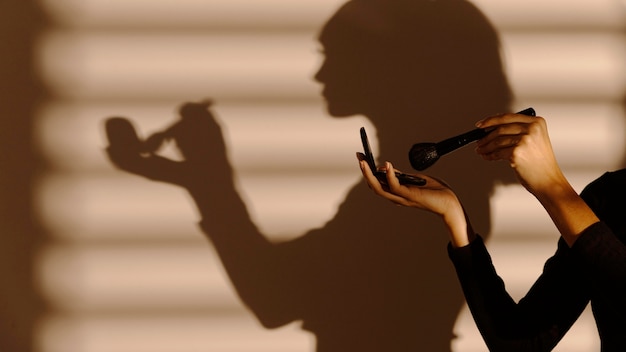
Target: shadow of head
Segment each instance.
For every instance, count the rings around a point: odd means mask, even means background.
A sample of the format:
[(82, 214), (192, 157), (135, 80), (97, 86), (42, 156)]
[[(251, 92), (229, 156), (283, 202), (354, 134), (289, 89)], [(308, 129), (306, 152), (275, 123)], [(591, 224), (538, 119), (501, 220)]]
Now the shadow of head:
[(450, 105), (462, 105), (472, 112), (470, 107), (480, 105), (489, 106), (485, 101), (499, 101), (501, 105), (508, 104), (511, 95), (502, 67), (497, 33), (481, 12), (469, 2), (457, 0), (434, 1), (426, 0), (353, 0), (344, 4), (325, 25), (318, 37), (326, 58), (314, 78), (324, 85), (323, 95), (327, 102), (329, 113), (334, 116), (347, 116), (355, 114), (362, 114), (375, 119), (374, 123), (383, 123), (377, 117), (409, 110), (415, 112), (437, 109), (449, 110)]

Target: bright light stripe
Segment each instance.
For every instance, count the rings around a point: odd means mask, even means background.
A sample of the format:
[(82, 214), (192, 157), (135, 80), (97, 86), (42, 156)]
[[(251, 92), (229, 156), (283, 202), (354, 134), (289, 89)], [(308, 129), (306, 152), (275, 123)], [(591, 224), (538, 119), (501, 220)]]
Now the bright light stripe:
[[(49, 246), (39, 254), (37, 264), (38, 282), (49, 303), (61, 310), (75, 314), (104, 314), (132, 312), (139, 314), (168, 314), (174, 312), (203, 312), (207, 314), (240, 314), (247, 311), (237, 297), (228, 280), (214, 251), (208, 243), (188, 244), (147, 244), (136, 246), (119, 243), (118, 244), (66, 245), (61, 244)], [(507, 239), (496, 232), (488, 242), (498, 271), (505, 281), (512, 296), (518, 299), (527, 291), (540, 273), (545, 262), (554, 252), (558, 235), (553, 231), (552, 236), (532, 241)]]
[(83, 99), (137, 99), (156, 98), (173, 100), (212, 98), (256, 97), (305, 98), (318, 95), (320, 88), (312, 79), (320, 60), (317, 50), (316, 33), (312, 31), (271, 34), (252, 32), (241, 34), (210, 34), (210, 32), (173, 34), (168, 32), (154, 33), (124, 33), (56, 31), (42, 36), (39, 49), (42, 76), (50, 88), (62, 96)]
[[(354, 171), (354, 152), (361, 149), (357, 131), (360, 126), (365, 126), (371, 134), (373, 149), (377, 149), (374, 126), (366, 118), (335, 119), (327, 116), (323, 109), (323, 102), (309, 104), (251, 104), (245, 105), (216, 102), (212, 110), (222, 125), (229, 145), (229, 155), (233, 164), (243, 177), (253, 177), (255, 172), (282, 173), (288, 168), (294, 173), (309, 173), (315, 170), (333, 173), (349, 173)], [(141, 135), (145, 136), (165, 128), (177, 120), (176, 111), (177, 103), (135, 105), (87, 103), (80, 104), (50, 104), (42, 109), (37, 122), (39, 149), (55, 170), (76, 173), (110, 172), (115, 170), (105, 155), (106, 140), (103, 130), (103, 123), (106, 117), (123, 115), (132, 119)], [(591, 167), (608, 169), (620, 164), (626, 156), (626, 122), (623, 117), (624, 111), (619, 101), (575, 102), (557, 102), (527, 98), (516, 104), (519, 108), (532, 105), (540, 115), (546, 118), (557, 157), (564, 167)]]
[(626, 93), (626, 37), (621, 34), (597, 32), (571, 33), (566, 32), (554, 33), (540, 31), (532, 34), (518, 32), (504, 33), (503, 38), (504, 55), (507, 65), (507, 75), (517, 95), (526, 98), (532, 97), (546, 99), (550, 98), (563, 99), (612, 99), (620, 101)]
[(244, 313), (245, 309), (232, 289), (218, 259), (209, 244), (206, 242), (186, 245), (182, 244), (102, 245), (57, 245), (49, 246), (41, 252), (37, 261), (39, 284), (49, 303), (66, 312), (75, 312), (79, 314), (105, 314), (130, 312), (143, 313), (184, 312), (204, 312), (219, 311), (229, 314)]
[[(38, 214), (47, 226), (52, 236), (61, 239), (70, 239), (78, 241), (102, 241), (139, 240), (152, 241), (167, 240), (196, 241), (203, 236), (196, 225), (199, 220), (196, 210), (183, 189), (130, 176), (115, 178), (99, 178), (56, 176), (50, 175), (38, 188)], [(241, 178), (240, 186), (252, 219), (267, 236), (283, 239), (299, 235), (312, 228), (320, 226), (333, 217), (337, 207), (352, 184), (360, 179), (356, 164), (353, 174), (342, 174), (284, 175), (280, 177), (273, 175), (267, 177)]]
[(41, 181), (37, 188), (37, 214), (46, 225), (52, 236), (59, 239), (67, 239), (87, 241), (92, 240), (102, 240), (113, 241), (122, 239), (152, 241), (166, 240), (197, 241), (203, 236), (197, 226), (198, 218), (195, 210), (184, 191), (176, 187), (150, 181), (137, 177), (125, 175), (118, 178), (96, 177), (73, 177), (49, 175)]
[[(167, 241), (204, 242), (204, 236), (196, 226), (198, 220), (195, 209), (182, 189), (127, 176), (118, 178), (94, 178), (50, 177), (39, 190), (39, 213), (54, 238), (78, 241)], [(282, 177), (271, 175), (243, 179), (240, 186), (253, 220), (269, 238), (285, 239), (297, 236), (310, 229), (321, 226), (333, 217), (339, 204), (353, 183), (358, 181), (359, 174), (313, 175), (308, 177), (290, 174)], [(520, 186), (499, 187), (492, 200), (493, 233), (503, 236), (534, 236), (553, 232), (553, 225), (537, 201)], [(609, 169), (598, 169), (579, 172), (567, 172), (568, 176), (577, 190)], [(77, 210), (76, 204), (82, 204)], [(515, 229), (523, 229), (521, 233)]]
[(44, 9), (55, 22), (76, 27), (133, 27), (175, 27), (226, 27), (238, 29), (244, 27), (288, 27), (292, 28), (305, 27), (320, 27), (344, 1), (340, 0), (319, 0), (311, 2), (297, 2), (286, 0), (266, 0), (262, 1), (250, 0), (179, 0), (173, 1), (161, 0), (157, 1), (149, 0), (39, 0)]
[[(520, 185), (499, 186), (491, 199), (492, 234), (495, 236), (513, 239), (528, 239), (529, 241), (541, 238), (553, 238), (556, 234), (556, 229), (548, 215), (536, 199)], [(566, 175), (575, 189), (579, 192), (590, 182), (602, 175), (606, 171), (614, 170), (612, 169), (593, 168), (580, 171), (565, 170)]]
[[(323, 170), (345, 172), (354, 170), (354, 152), (362, 149), (358, 129), (364, 125), (372, 136), (372, 147), (377, 150), (374, 127), (367, 119), (360, 117), (338, 119), (330, 117), (324, 110), (324, 103), (319, 99), (310, 103), (292, 103), (285, 101), (270, 104), (258, 103), (241, 104), (216, 101), (211, 110), (221, 124), (229, 145), (229, 154), (234, 165), (243, 172), (292, 169), (296, 172), (307, 172)], [(124, 116), (132, 119), (140, 135), (145, 136), (168, 127), (179, 119), (176, 112), (180, 102), (151, 102), (130, 104), (89, 102), (79, 103), (66, 102), (45, 105), (41, 110), (36, 122), (38, 142), (38, 149), (52, 165), (55, 170), (74, 172), (110, 172), (113, 168), (104, 151), (107, 143), (104, 131), (104, 122), (107, 117)]]
[(608, 170), (616, 168), (623, 164), (626, 159), (626, 120), (624, 116), (625, 111), (620, 101), (610, 101), (594, 103), (578, 102), (548, 102), (541, 100), (535, 101), (531, 98), (527, 98), (528, 106), (534, 106), (538, 114), (545, 117), (547, 122), (551, 140), (558, 162), (563, 168)]
[(310, 352), (313, 340), (310, 335), (298, 329), (294, 324), (275, 330), (269, 331), (263, 328), (248, 315), (230, 316), (226, 315), (210, 316), (195, 315), (187, 316), (175, 314), (167, 317), (151, 316), (69, 316), (59, 315), (43, 320), (39, 327), (38, 352), (202, 352), (210, 351), (223, 352), (245, 351), (264, 352)]
[[(144, 99), (151, 98), (184, 99), (212, 97), (217, 99), (230, 98), (310, 99), (319, 96), (320, 87), (312, 78), (319, 65), (320, 58), (316, 51), (314, 34), (309, 32), (275, 35), (246, 34), (228, 35), (157, 35), (54, 32), (42, 38), (40, 64), (44, 79), (48, 85), (62, 96), (78, 99)], [(567, 33), (540, 33), (535, 34), (521, 33), (504, 33), (503, 44), (509, 78), (517, 94), (523, 96), (569, 98), (621, 99), (626, 90), (626, 44), (623, 35), (602, 32), (572, 35)]]
[[(287, 0), (268, 0), (261, 2), (253, 0), (208, 1), (200, 0), (158, 1), (144, 0), (39, 0), (43, 7), (53, 19), (61, 24), (82, 27), (208, 27), (222, 26), (237, 28), (254, 26), (273, 27), (287, 26), (296, 27), (317, 27), (331, 15), (345, 1), (335, 0), (320, 0), (313, 2), (295, 2)], [(517, 1), (513, 0), (472, 0), (493, 21), (499, 26), (532, 27), (544, 26), (607, 27), (620, 27), (624, 25), (625, 15), (624, 2), (617, 0), (554, 0), (549, 2), (538, 0)]]
[(549, 1), (535, 0), (518, 1), (514, 0), (472, 0), (486, 15), (490, 19), (500, 28), (540, 28), (544, 27), (555, 28), (561, 27), (576, 28), (624, 28), (626, 20), (626, 8), (616, 0), (553, 0)]

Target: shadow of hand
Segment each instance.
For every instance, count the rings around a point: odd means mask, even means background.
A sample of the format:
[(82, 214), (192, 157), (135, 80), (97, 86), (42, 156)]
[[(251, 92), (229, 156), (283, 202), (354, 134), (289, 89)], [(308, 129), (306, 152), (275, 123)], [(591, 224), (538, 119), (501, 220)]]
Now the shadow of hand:
[[(179, 110), (180, 120), (164, 131), (155, 133), (145, 139), (141, 138), (130, 120), (120, 117), (109, 118), (104, 122), (109, 145), (106, 149), (109, 158), (114, 165), (125, 171), (154, 180), (178, 185), (189, 189), (199, 187), (212, 179), (231, 179), (231, 169), (226, 156), (226, 148), (221, 128), (208, 108), (210, 103), (185, 103)], [(183, 161), (176, 161), (156, 154), (167, 140), (173, 140), (183, 157)]]

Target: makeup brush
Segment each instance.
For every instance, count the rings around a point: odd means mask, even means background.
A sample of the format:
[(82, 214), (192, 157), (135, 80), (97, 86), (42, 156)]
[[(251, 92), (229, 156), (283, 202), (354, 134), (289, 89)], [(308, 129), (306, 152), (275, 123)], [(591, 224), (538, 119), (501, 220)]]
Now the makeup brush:
[[(438, 159), (444, 155), (456, 150), (471, 142), (478, 140), (484, 137), (493, 130), (489, 128), (485, 129), (478, 128), (454, 137), (446, 139), (437, 143), (433, 143), (427, 142), (414, 144), (409, 152), (409, 159), (412, 167), (418, 171), (422, 171), (433, 165)], [(531, 107), (517, 113), (530, 116), (536, 116), (535, 110)]]

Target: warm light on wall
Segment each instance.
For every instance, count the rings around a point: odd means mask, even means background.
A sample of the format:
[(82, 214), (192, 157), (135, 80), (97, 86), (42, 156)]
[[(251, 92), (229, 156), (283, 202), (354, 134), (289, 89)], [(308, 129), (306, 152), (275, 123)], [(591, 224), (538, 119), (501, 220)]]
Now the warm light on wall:
[[(145, 0), (40, 1), (54, 24), (41, 35), (37, 50), (40, 76), (55, 98), (44, 103), (35, 122), (36, 145), (48, 165), (36, 188), (37, 213), (52, 238), (35, 259), (39, 291), (51, 308), (37, 326), (37, 352), (284, 351), (312, 351), (313, 339), (294, 324), (275, 331), (264, 330), (239, 301), (215, 254), (197, 226), (198, 217), (186, 194), (176, 187), (147, 181), (115, 170), (105, 157), (102, 119), (114, 115), (132, 116), (145, 133), (162, 128), (172, 122), (181, 101), (215, 98), (215, 111), (225, 128), (231, 159), (237, 171), (238, 185), (258, 226), (273, 239), (292, 238), (331, 219), (349, 187), (359, 180), (353, 153), (359, 149), (358, 126), (373, 126), (362, 117), (338, 121), (327, 118), (319, 93), (321, 87), (311, 79), (320, 61), (315, 40), (318, 29), (343, 1), (329, 0), (302, 3), (284, 0), (155, 1)], [(501, 30), (507, 73), (516, 94), (515, 106), (533, 106), (548, 122), (557, 156), (578, 190), (601, 173), (624, 165), (626, 146), (626, 119), (622, 100), (626, 94), (626, 43), (624, 36), (624, 8), (610, 0), (515, 1), (479, 0), (475, 1)], [(517, 186), (500, 187), (492, 200), (494, 222), (493, 257), (503, 277), (518, 297), (527, 290), (556, 243), (555, 231), (538, 204)], [(593, 321), (588, 311), (556, 350), (572, 352), (599, 349)], [(455, 352), (481, 351), (485, 347), (466, 311), (458, 320)], [(517, 231), (532, 222), (534, 237)]]

